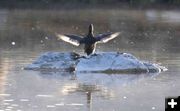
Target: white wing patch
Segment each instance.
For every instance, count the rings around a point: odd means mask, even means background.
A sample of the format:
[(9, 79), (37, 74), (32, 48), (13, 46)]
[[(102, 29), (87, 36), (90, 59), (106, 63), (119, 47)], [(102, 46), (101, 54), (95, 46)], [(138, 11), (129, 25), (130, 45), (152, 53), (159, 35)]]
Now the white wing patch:
[(58, 38), (64, 41), (72, 44), (72, 45), (79, 46), (81, 44), (76, 40), (72, 39), (69, 37), (64, 35), (58, 34), (56, 34)]
[(112, 39), (113, 39), (119, 35), (120, 33), (121, 32), (118, 32), (114, 33), (110, 35), (109, 36), (102, 39), (101, 42), (105, 43)]

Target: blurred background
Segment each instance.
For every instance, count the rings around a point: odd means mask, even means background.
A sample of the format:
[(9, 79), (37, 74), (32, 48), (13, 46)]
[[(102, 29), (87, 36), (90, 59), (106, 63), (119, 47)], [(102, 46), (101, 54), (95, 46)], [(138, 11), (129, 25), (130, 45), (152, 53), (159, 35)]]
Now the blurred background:
[[(102, 51), (110, 49), (113, 50), (136, 49), (156, 50), (164, 52), (164, 51), (169, 52), (173, 51), (175, 52), (179, 51), (180, 39), (180, 15), (179, 10), (180, 0), (97, 0), (99, 1), (93, 0), (42, 0), (0, 0), (0, 47), (5, 49), (25, 47), (32, 48), (50, 49), (51, 50), (57, 48), (67, 49), (72, 48), (71, 45), (65, 44), (64, 47), (64, 42), (58, 41), (54, 34), (55, 32), (63, 34), (70, 34), (85, 35), (89, 24), (93, 23), (95, 27), (95, 34), (102, 33), (109, 31), (113, 32), (118, 31), (122, 32), (120, 36), (113, 41), (109, 43), (108, 47), (104, 47), (107, 45), (100, 45)], [(17, 44), (12, 46), (12, 42)], [(74, 50), (79, 49), (74, 47), (73, 46)]]

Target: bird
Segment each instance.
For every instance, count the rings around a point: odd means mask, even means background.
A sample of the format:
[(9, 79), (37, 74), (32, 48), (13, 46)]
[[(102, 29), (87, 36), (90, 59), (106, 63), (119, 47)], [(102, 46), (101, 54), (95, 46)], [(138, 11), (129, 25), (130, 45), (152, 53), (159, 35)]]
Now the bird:
[(90, 24), (89, 27), (88, 34), (84, 37), (79, 36), (71, 34), (60, 34), (56, 33), (56, 35), (58, 38), (59, 39), (60, 39), (73, 45), (78, 46), (82, 44), (84, 44), (84, 52), (88, 55), (93, 54), (95, 51), (97, 42), (98, 43), (105, 43), (117, 37), (120, 33), (121, 32), (114, 32), (116, 33), (111, 32), (103, 33), (104, 34), (99, 34), (95, 36), (94, 35), (94, 28), (93, 24)]

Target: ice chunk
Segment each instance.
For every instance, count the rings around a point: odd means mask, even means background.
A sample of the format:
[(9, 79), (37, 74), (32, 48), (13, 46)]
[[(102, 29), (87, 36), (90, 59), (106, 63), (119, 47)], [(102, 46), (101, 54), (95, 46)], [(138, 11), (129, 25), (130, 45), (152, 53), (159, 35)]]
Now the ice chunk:
[(92, 55), (85, 57), (75, 53), (69, 52), (71, 53), (55, 52), (48, 52), (43, 54), (36, 60), (36, 61), (29, 65), (24, 68), (24, 69), (33, 70), (37, 70), (56, 71), (68, 71), (87, 72), (95, 72), (114, 73), (140, 73), (155, 73), (167, 70), (166, 68), (157, 64), (152, 63), (148, 62), (141, 61), (137, 59), (137, 58), (130, 54), (125, 53), (113, 52), (106, 52)]

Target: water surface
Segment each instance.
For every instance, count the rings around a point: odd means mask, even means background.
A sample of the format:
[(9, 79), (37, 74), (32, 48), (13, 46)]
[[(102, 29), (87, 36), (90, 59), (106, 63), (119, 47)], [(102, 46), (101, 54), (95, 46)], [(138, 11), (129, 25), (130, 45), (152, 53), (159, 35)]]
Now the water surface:
[[(165, 106), (165, 97), (170, 96), (179, 96), (180, 92), (180, 81), (180, 66), (179, 37), (178, 39), (180, 26), (179, 15), (178, 11), (161, 11), (149, 10), (145, 11), (131, 10), (108, 10), (105, 12), (101, 10), (83, 10), (68, 11), (38, 10), (1, 10), (0, 13), (0, 92), (0, 110), (25, 111), (87, 111), (117, 111), (121, 110), (126, 111), (139, 111), (143, 110), (148, 111), (163, 111)], [(80, 73), (50, 72), (29, 71), (23, 70), (23, 67), (35, 60), (39, 55), (48, 51), (61, 51), (65, 52), (74, 51), (83, 54), (83, 47), (75, 47), (61, 41), (58, 41), (54, 34), (55, 32), (62, 33), (75, 33), (83, 35), (88, 31), (86, 29), (89, 23), (94, 23), (95, 25), (96, 34), (108, 31), (121, 31), (122, 35), (116, 39), (106, 44), (99, 44), (96, 51), (118, 51), (131, 53), (140, 59), (162, 64), (168, 68), (168, 71), (157, 74), (115, 74), (93, 73)]]

